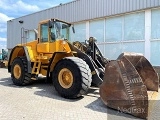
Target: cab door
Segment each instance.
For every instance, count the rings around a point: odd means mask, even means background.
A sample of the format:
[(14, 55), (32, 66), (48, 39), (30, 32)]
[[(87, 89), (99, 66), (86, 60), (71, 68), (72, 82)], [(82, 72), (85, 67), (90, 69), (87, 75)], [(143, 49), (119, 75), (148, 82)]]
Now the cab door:
[(37, 45), (37, 52), (42, 53), (49, 53), (49, 30), (48, 23), (43, 23), (39, 25), (39, 30), (40, 28), (39, 33), (40, 33), (39, 38), (39, 43)]

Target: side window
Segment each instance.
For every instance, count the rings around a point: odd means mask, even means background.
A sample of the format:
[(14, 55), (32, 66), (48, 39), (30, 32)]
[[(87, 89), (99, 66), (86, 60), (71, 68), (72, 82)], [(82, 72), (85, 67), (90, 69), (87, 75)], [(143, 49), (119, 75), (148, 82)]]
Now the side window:
[(41, 27), (41, 42), (48, 42), (48, 24), (42, 24)]
[(68, 28), (64, 28), (64, 30), (62, 27), (62, 37), (68, 40), (69, 40), (69, 33), (67, 32), (69, 32)]

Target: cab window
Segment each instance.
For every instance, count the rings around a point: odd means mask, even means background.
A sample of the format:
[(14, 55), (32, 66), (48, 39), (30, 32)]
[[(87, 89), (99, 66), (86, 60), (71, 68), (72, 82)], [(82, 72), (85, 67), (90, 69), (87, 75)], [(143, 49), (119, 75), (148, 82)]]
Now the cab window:
[(48, 42), (48, 24), (42, 24), (41, 27), (41, 42)]

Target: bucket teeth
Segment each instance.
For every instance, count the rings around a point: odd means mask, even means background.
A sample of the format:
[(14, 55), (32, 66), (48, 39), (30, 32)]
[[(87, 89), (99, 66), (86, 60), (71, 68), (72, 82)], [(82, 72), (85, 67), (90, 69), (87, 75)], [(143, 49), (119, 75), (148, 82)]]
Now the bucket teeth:
[[(122, 112), (126, 112), (135, 116), (142, 118), (147, 118), (148, 116), (148, 97), (147, 90), (151, 90), (158, 91), (158, 77), (156, 73), (151, 65), (146, 58), (142, 55), (133, 53), (134, 54), (128, 53), (124, 53), (119, 56), (117, 60), (109, 62), (106, 66), (105, 71), (104, 79), (103, 82), (100, 87), (100, 95), (102, 100), (107, 106), (121, 111)], [(149, 76), (151, 75), (152, 77)]]

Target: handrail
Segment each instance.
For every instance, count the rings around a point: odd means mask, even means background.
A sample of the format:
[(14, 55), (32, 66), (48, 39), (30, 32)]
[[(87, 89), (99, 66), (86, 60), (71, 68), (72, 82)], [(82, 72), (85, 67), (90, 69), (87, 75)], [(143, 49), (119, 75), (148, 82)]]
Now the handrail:
[[(21, 45), (24, 44), (24, 46), (27, 42), (28, 36), (28, 32), (29, 30), (24, 28), (23, 26), (21, 29)], [(24, 33), (27, 32), (27, 34)]]

